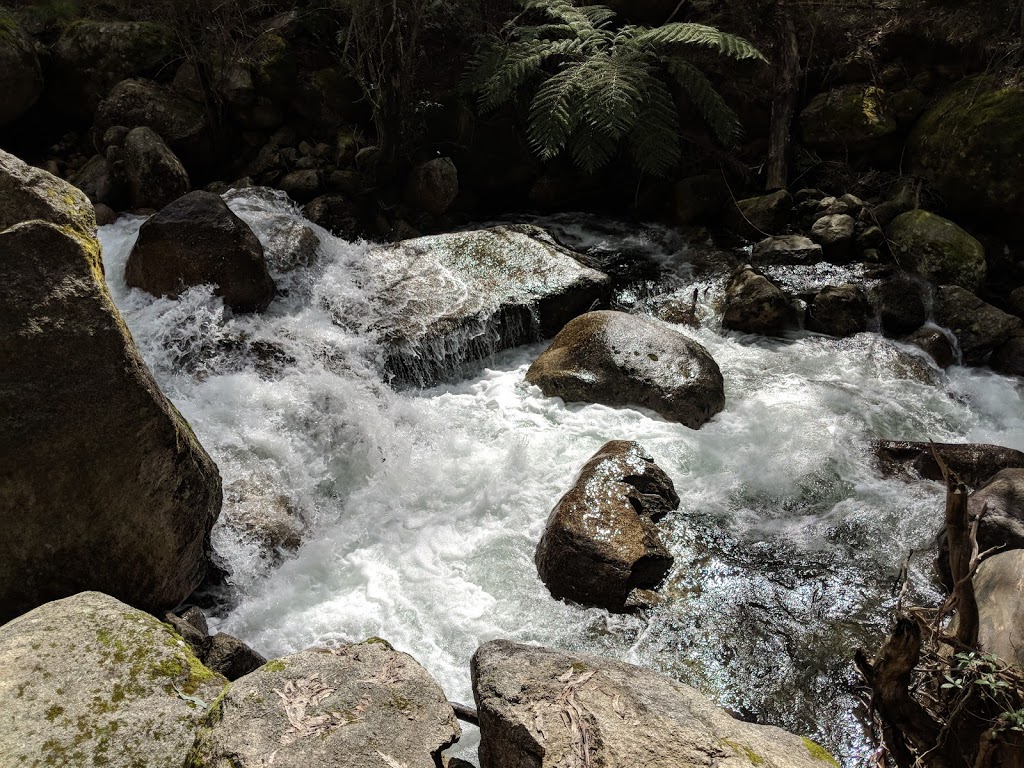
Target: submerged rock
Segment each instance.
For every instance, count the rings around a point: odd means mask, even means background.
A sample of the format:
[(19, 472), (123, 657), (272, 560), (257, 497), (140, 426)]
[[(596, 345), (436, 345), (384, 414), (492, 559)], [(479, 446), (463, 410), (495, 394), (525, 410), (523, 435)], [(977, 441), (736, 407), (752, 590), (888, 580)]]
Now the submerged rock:
[(43, 72), (33, 39), (4, 11), (0, 8), (0, 93), (4, 94), (0, 102), (0, 127), (10, 124), (27, 112), (38, 100), (44, 89)]
[(725, 407), (724, 382), (717, 364), (703, 346), (664, 323), (645, 317), (610, 311), (598, 311), (585, 314), (569, 322), (531, 366), (526, 375), (527, 381), (540, 387), (546, 396), (556, 396), (570, 402), (590, 402), (613, 406), (638, 405), (652, 409), (665, 418), (697, 430)]
[(215, 294), (223, 297), (226, 305), (239, 312), (263, 311), (273, 299), (275, 287), (267, 269), (262, 246), (250, 228), (230, 210), (220, 196), (204, 191), (196, 191), (177, 199), (143, 224), (127, 263), (125, 276), (127, 284), (158, 296), (176, 296), (191, 287), (207, 284), (215, 285)]
[(611, 441), (601, 448), (584, 466), (571, 489), (562, 497), (551, 512), (535, 554), (535, 561), (541, 578), (555, 598), (567, 598), (586, 605), (596, 605), (615, 611), (623, 611), (632, 590), (655, 588), (662, 580), (674, 561), (654, 524), (679, 506), (679, 498), (670, 479), (638, 443), (627, 441)]
[(101, 765), (113, 768), (134, 768), (138, 766), (184, 766), (197, 732), (228, 682), (202, 665), (185, 642), (163, 623), (104, 594), (86, 592), (41, 606), (0, 627), (0, 723), (0, 752), (10, 764), (72, 766)]
[[(967, 484), (977, 487), (1002, 470), (1009, 468), (1024, 468), (1024, 452), (1001, 446), (978, 444), (950, 444), (936, 443), (935, 448), (949, 467)], [(929, 480), (942, 480), (942, 475), (932, 453), (931, 444), (924, 442), (885, 440), (874, 440), (872, 444), (872, 450), (879, 462), (880, 469), (888, 476), (910, 473)]]
[[(87, 589), (101, 590), (140, 607), (157, 610), (176, 606), (200, 583), (206, 570), (208, 537), (221, 506), (221, 481), (216, 467), (172, 404), (159, 391), (108, 294), (90, 204), (79, 190), (0, 152), (0, 260), (5, 278), (0, 282), (0, 345), (3, 349), (4, 406), (0, 434), (0, 519), (11, 521), (0, 544), (0, 621), (48, 601)], [(18, 223), (17, 212), (31, 220)]]
[(436, 768), (442, 751), (456, 742), (461, 733), (452, 708), (439, 685), (407, 654), (396, 652), (384, 641), (375, 639), (360, 644), (309, 650), (271, 662), (234, 682), (223, 701), (221, 721), (201, 735), (192, 754), (191, 768), (228, 768), (235, 765), (270, 766), (277, 768), (364, 768), (368, 766), (402, 766), (406, 768)]
[(979, 618), (978, 644), (982, 652), (995, 655), (1008, 664), (1024, 667), (1024, 548), (998, 553), (984, 560), (979, 567), (973, 579)]
[(838, 764), (826, 751), (813, 742), (774, 727), (751, 724), (734, 719), (695, 690), (663, 675), (618, 661), (498, 640), (483, 644), (472, 657), (472, 677), (481, 730), (480, 768), (556, 768), (560, 766), (669, 766), (679, 768), (835, 768)]
[(554, 335), (569, 321), (609, 295), (610, 279), (602, 273), (584, 266), (540, 228), (523, 225), (423, 237), (371, 251), (366, 260), (371, 292), (381, 317), (375, 330), (389, 352), (388, 367), (400, 381), (427, 383), (462, 363), (500, 350)]
[(913, 210), (899, 216), (890, 223), (886, 231), (895, 258), (904, 269), (927, 279), (936, 284), (954, 284), (969, 290), (976, 290), (984, 280), (986, 272), (985, 252), (981, 243), (954, 223), (927, 211)]
[(722, 324), (727, 328), (750, 333), (774, 335), (799, 326), (798, 313), (787, 295), (767, 277), (749, 265), (743, 265), (734, 271), (727, 284), (725, 294), (725, 311)]
[(951, 330), (958, 342), (964, 362), (971, 364), (982, 363), (989, 354), (1005, 342), (1024, 324), (1020, 318), (1010, 315), (983, 301), (972, 293), (958, 286), (944, 285), (938, 289), (934, 313), (936, 323)]

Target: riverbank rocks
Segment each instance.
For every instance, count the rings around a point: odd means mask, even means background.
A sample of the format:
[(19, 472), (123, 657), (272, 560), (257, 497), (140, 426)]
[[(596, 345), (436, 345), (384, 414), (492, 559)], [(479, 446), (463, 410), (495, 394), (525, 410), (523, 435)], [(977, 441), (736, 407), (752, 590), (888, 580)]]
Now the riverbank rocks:
[(780, 234), (787, 226), (791, 220), (793, 205), (793, 198), (787, 191), (781, 190), (770, 194), (738, 201), (735, 208), (729, 218), (733, 229), (739, 234), (752, 238), (758, 238), (768, 235)]
[(896, 217), (885, 229), (894, 257), (905, 270), (923, 277), (936, 284), (954, 284), (971, 291), (975, 290), (983, 283), (986, 273), (985, 251), (981, 243), (954, 223), (935, 214), (922, 210), (913, 210)]
[(185, 289), (211, 283), (227, 305), (237, 312), (257, 312), (266, 309), (275, 294), (275, 287), (267, 269), (262, 245), (249, 227), (231, 211), (219, 196), (205, 191), (196, 191), (177, 199), (143, 224), (126, 266), (126, 281), (129, 286), (139, 288), (157, 296), (177, 296)]
[(828, 214), (815, 221), (811, 230), (811, 236), (815, 242), (821, 245), (826, 260), (836, 263), (843, 263), (850, 260), (852, 253), (852, 244), (855, 228), (855, 221), (853, 217), (847, 214)]
[(816, 295), (808, 313), (807, 324), (809, 329), (841, 338), (851, 336), (867, 330), (871, 312), (870, 304), (864, 291), (861, 287), (850, 283), (834, 287), (827, 287)]
[(527, 371), (526, 380), (538, 386), (548, 397), (559, 397), (568, 402), (587, 402), (613, 406), (641, 405), (668, 419), (697, 430), (725, 407), (724, 384), (719, 367), (703, 346), (665, 324), (651, 318), (610, 311), (597, 311), (585, 314), (569, 322)]
[(670, 766), (676, 768), (835, 768), (839, 764), (818, 744), (777, 728), (747, 723), (732, 718), (693, 689), (663, 675), (618, 661), (498, 640), (483, 644), (472, 657), (472, 682), (480, 720), (481, 742), (479, 751), (481, 768), (555, 768), (559, 766)]
[(123, 162), (131, 193), (133, 207), (160, 209), (189, 192), (191, 188), (189, 176), (179, 160), (156, 133), (147, 127), (138, 127), (127, 133), (123, 148)]
[(540, 228), (527, 225), (509, 225), (487, 229), (416, 238), (372, 251), (366, 256), (366, 270), (371, 282), (369, 290), (380, 317), (375, 329), (388, 354), (387, 366), (399, 381), (421, 383), (435, 381), (460, 363), (555, 334), (570, 320), (610, 294), (610, 279), (603, 273), (584, 266)]
[[(1002, 470), (1024, 468), (1024, 452), (1001, 446), (982, 444), (948, 444), (936, 443), (935, 447), (949, 467), (968, 485), (978, 487)], [(931, 444), (924, 442), (885, 440), (873, 440), (871, 446), (883, 474), (890, 476), (908, 473), (930, 480), (942, 481), (941, 472), (932, 454)]]
[(1013, 333), (1024, 325), (1020, 318), (1010, 315), (983, 301), (972, 293), (958, 286), (945, 285), (938, 288), (934, 311), (935, 322), (941, 326), (949, 328), (957, 339), (964, 362), (970, 364), (982, 364), (990, 353), (1010, 338)]
[(394, 651), (388, 643), (375, 638), (365, 643), (310, 650), (272, 661), (233, 683), (223, 700), (221, 720), (199, 737), (189, 765), (193, 768), (227, 768), (237, 765), (289, 768), (362, 768), (375, 765), (409, 768), (434, 768), (440, 764), (440, 753), (458, 740), (461, 732), (453, 710), (440, 687), (411, 656)]
[(978, 645), (984, 653), (993, 654), (1009, 664), (1024, 668), (1024, 548), (998, 553), (983, 560), (973, 578), (979, 621)]
[(898, 127), (888, 94), (881, 89), (871, 86), (851, 85), (816, 95), (800, 114), (799, 123), (804, 143), (810, 146), (838, 152), (864, 150), (897, 131)]
[(797, 313), (788, 296), (776, 285), (763, 274), (749, 264), (738, 267), (730, 277), (725, 290), (725, 308), (723, 324), (726, 328), (749, 333), (776, 335), (784, 331), (798, 327), (799, 321)]
[(50, 99), (54, 107), (63, 114), (84, 119), (92, 117), (97, 107), (115, 85), (129, 78), (153, 76), (169, 63), (175, 52), (175, 38), (173, 30), (157, 23), (80, 20), (67, 26), (53, 49), (54, 74), (52, 78)]
[(459, 188), (458, 172), (454, 163), (449, 157), (439, 157), (420, 164), (413, 168), (408, 180), (405, 192), (406, 199), (412, 205), (433, 215), (441, 215), (445, 213), (458, 196)]
[(971, 78), (955, 87), (921, 118), (911, 135), (908, 145), (911, 172), (927, 180), (948, 205), (956, 210), (990, 219), (1010, 230), (1019, 227), (1019, 217), (1024, 214), (1024, 89), (1005, 86), (995, 78)]
[(889, 337), (898, 338), (912, 333), (922, 327), (928, 319), (929, 311), (926, 301), (927, 284), (921, 280), (904, 274), (900, 274), (881, 283), (872, 290), (871, 297), (876, 307), (882, 332)]
[(44, 83), (42, 68), (36, 50), (34, 41), (17, 23), (12, 17), (0, 9), (0, 91), (3, 95), (0, 105), (0, 127), (10, 124), (30, 109), (38, 100), (43, 93)]
[(539, 575), (555, 598), (567, 598), (585, 605), (596, 605), (614, 611), (626, 611), (632, 590), (653, 589), (660, 583), (674, 562), (654, 524), (679, 506), (679, 498), (670, 479), (639, 444), (629, 441), (611, 441), (601, 448), (584, 466), (571, 489), (562, 497), (551, 512), (535, 554)]
[(0, 751), (6, 764), (71, 766), (102, 765), (112, 768), (133, 768), (137, 766), (183, 766), (192, 747), (196, 732), (227, 685), (225, 679), (202, 666), (188, 647), (167, 625), (108, 596), (92, 591), (46, 604), (0, 627), (0, 724)]
[(751, 256), (752, 262), (758, 266), (783, 265), (815, 265), (823, 259), (823, 253), (822, 246), (816, 243), (809, 238), (801, 235), (783, 235), (766, 238), (753, 245)]
[(87, 589), (101, 590), (139, 607), (155, 610), (176, 606), (201, 582), (207, 567), (206, 545), (221, 504), (221, 481), (216, 467), (172, 404), (159, 392), (106, 289), (92, 209), (81, 191), (0, 152), (0, 260), (4, 278), (0, 283), (0, 353), (3, 357), (4, 406), (0, 434), (0, 519), (12, 520), (0, 542), (0, 622), (48, 601)]

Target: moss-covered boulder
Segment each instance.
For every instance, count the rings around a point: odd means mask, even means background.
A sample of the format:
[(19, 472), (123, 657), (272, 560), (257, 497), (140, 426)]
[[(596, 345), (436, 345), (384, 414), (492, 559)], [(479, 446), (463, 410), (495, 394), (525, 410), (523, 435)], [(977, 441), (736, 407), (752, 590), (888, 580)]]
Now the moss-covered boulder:
[(0, 100), (0, 128), (11, 123), (33, 106), (42, 94), (44, 86), (43, 73), (32, 38), (24, 32), (14, 19), (0, 8), (0, 93), (4, 94)]
[(216, 467), (172, 404), (163, 396), (145, 366), (120, 315), (107, 293), (92, 207), (81, 191), (0, 151), (0, 355), (4, 406), (0, 418), (0, 575), (0, 622), (48, 601), (93, 588), (145, 609), (168, 609), (178, 604), (197, 587), (206, 572), (208, 537), (221, 506), (221, 481)]
[(886, 232), (894, 257), (904, 270), (923, 277), (936, 284), (953, 284), (974, 291), (983, 283), (986, 273), (985, 251), (980, 242), (953, 222), (925, 210), (913, 210), (899, 216), (888, 225)]
[(69, 25), (58, 40), (53, 50), (54, 75), (52, 79), (50, 96), (53, 106), (62, 113), (77, 118), (91, 118), (99, 104), (116, 84), (128, 78), (155, 76), (171, 61), (175, 51), (174, 31), (160, 24), (148, 22), (122, 22), (82, 20)]
[(888, 94), (880, 88), (861, 85), (851, 85), (816, 95), (800, 114), (799, 121), (802, 139), (805, 144), (830, 151), (855, 151), (867, 149), (897, 131), (898, 125)]
[(0, 754), (4, 765), (33, 766), (105, 766), (109, 768), (182, 768), (192, 748), (198, 731), (226, 688), (227, 680), (202, 666), (182, 638), (155, 618), (101, 593), (86, 592), (41, 606), (0, 627)]
[(411, 656), (398, 652), (379, 638), (364, 643), (309, 650), (273, 661), (234, 682), (223, 702), (222, 719), (202, 735), (192, 756), (191, 768), (232, 768), (236, 766), (274, 766), (278, 768), (365, 768), (369, 766), (416, 768), (436, 768), (443, 750), (455, 743), (462, 733), (443, 690)]
[(734, 719), (694, 689), (658, 673), (616, 660), (497, 640), (483, 644), (473, 656), (471, 669), (474, 693), (480, 721), (480, 768), (556, 768), (562, 766), (633, 766), (687, 768), (839, 768), (835, 758), (813, 741), (771, 726), (753, 724)]
[(1018, 218), (1024, 213), (1024, 89), (1004, 87), (996, 81), (976, 78), (968, 80), (956, 87), (923, 116), (911, 134), (908, 147), (911, 171), (924, 177), (951, 209), (985, 217), (1015, 228), (1019, 226)]

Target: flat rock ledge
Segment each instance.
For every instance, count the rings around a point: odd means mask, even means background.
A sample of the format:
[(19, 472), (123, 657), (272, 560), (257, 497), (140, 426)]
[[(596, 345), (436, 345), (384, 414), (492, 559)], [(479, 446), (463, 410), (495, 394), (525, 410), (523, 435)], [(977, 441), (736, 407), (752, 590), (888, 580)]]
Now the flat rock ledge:
[(560, 768), (564, 766), (659, 766), (683, 768), (837, 768), (837, 762), (824, 749), (813, 742), (775, 727), (750, 724), (734, 719), (695, 690), (665, 676), (628, 664), (596, 656), (568, 654), (560, 651), (499, 640), (482, 645), (472, 659), (472, 679), (481, 727), (480, 768)]
[(583, 265), (544, 230), (530, 225), (510, 225), (481, 230), (422, 237), (375, 250), (368, 255), (366, 270), (380, 319), (374, 329), (388, 351), (387, 367), (401, 383), (430, 384), (464, 363), (515, 346), (553, 336), (571, 319), (608, 297), (611, 281), (607, 275)]

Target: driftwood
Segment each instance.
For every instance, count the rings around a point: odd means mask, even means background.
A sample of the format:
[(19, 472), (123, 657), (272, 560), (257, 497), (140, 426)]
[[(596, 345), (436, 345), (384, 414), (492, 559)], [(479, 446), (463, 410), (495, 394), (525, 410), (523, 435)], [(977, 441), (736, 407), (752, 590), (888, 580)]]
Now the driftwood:
[(479, 718), (477, 710), (464, 704), (456, 702), (449, 702), (455, 713), (457, 719), (475, 726), (479, 726)]

